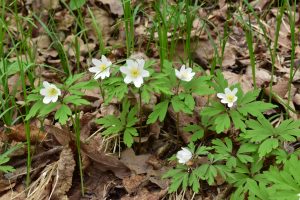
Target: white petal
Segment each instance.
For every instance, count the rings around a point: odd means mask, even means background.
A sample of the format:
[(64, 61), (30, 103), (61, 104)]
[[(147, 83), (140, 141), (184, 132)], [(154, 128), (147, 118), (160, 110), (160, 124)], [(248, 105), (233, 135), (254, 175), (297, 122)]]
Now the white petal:
[(100, 66), (102, 63), (100, 60), (96, 59), (95, 60), (93, 57), (92, 62), (95, 66)]
[(103, 55), (102, 54), (101, 59), (102, 63), (106, 64), (108, 61), (108, 59)]
[(225, 88), (225, 94), (231, 93), (231, 90), (229, 88)]
[(61, 90), (60, 89), (56, 87), (57, 91), (58, 94), (56, 95), (60, 96), (61, 94)]
[(43, 81), (43, 85), (46, 89), (47, 88), (50, 86), (50, 83), (46, 81)]
[(180, 72), (184, 72), (185, 70), (185, 65), (182, 65), (180, 69)]
[(228, 107), (232, 107), (233, 105), (232, 101), (231, 103), (230, 101), (228, 104)]
[(107, 63), (103, 63), (106, 64), (107, 68), (108, 67), (112, 65), (112, 62), (110, 61), (105, 62)]
[(53, 97), (52, 98), (52, 102), (56, 102), (58, 99), (58, 95), (57, 95)]
[(238, 98), (235, 96), (234, 97), (233, 102), (236, 102)]
[(192, 68), (187, 68), (186, 71), (187, 73), (191, 74), (192, 72)]
[(96, 80), (100, 78), (102, 73), (100, 72), (96, 74), (95, 73), (94, 79)]
[(126, 60), (126, 63), (128, 67), (131, 67), (137, 65), (137, 63), (133, 60), (130, 59)]
[(225, 104), (229, 103), (226, 98), (222, 98), (224, 99), (221, 99), (221, 103)]
[(121, 72), (125, 74), (129, 74), (129, 71), (128, 67), (124, 66), (121, 66), (120, 69)]
[(45, 104), (49, 104), (52, 99), (53, 98), (45, 96), (43, 99), (43, 103)]
[(44, 96), (46, 96), (47, 92), (48, 91), (44, 88), (43, 87), (40, 91), (40, 94)]
[(217, 93), (217, 97), (222, 99), (226, 97), (227, 96), (223, 93)]
[(98, 67), (92, 67), (88, 69), (90, 72), (94, 73), (98, 73), (100, 70), (101, 69), (97, 66)]
[(128, 84), (133, 81), (131, 77), (130, 76), (126, 76), (124, 79), (124, 81), (127, 85)]
[(236, 89), (235, 87), (232, 91), (232, 94), (235, 95), (238, 91), (237, 87)]
[(149, 71), (145, 70), (142, 70), (142, 74), (141, 72), (142, 77), (149, 77), (150, 76)]
[(136, 88), (137, 86), (137, 88), (141, 87), (142, 83), (143, 85), (143, 78), (141, 77), (139, 77), (134, 80), (133, 81), (133, 82)]
[(144, 68), (145, 60), (143, 59), (137, 59), (136, 61), (138, 64), (138, 66)]
[(175, 73), (176, 77), (180, 79), (180, 72), (176, 69), (175, 68)]
[(192, 72), (190, 73), (192, 78), (194, 77), (195, 73), (196, 72)]

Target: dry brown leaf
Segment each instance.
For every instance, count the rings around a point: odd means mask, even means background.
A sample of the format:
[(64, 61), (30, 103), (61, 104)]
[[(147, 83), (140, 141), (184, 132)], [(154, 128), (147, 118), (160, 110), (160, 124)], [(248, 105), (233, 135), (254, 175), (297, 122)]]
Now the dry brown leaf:
[(147, 181), (147, 177), (144, 175), (133, 175), (129, 177), (125, 177), (122, 181), (125, 188), (128, 193), (131, 194), (137, 192), (140, 187)]
[(142, 174), (147, 173), (148, 170), (151, 169), (147, 162), (150, 156), (149, 154), (143, 155), (135, 155), (135, 153), (132, 148), (128, 148), (122, 152), (121, 155), (121, 162), (125, 164), (134, 174)]
[(167, 194), (167, 188), (166, 190), (162, 190), (158, 192), (154, 191), (149, 192), (146, 188), (142, 188), (144, 189), (138, 191), (137, 195), (133, 196), (126, 195), (126, 196), (121, 198), (121, 200), (159, 200), (164, 196)]
[(95, 168), (96, 168), (102, 171), (112, 171), (117, 177), (122, 178), (126, 177), (126, 176), (130, 175), (130, 172), (127, 166), (122, 163), (117, 157), (110, 155), (106, 155), (102, 149), (101, 148), (102, 139), (100, 135), (97, 135), (85, 143), (81, 143), (82, 153), (88, 156), (94, 163)]
[(53, 135), (60, 145), (64, 146), (68, 145), (71, 141), (71, 136), (69, 132), (62, 129), (56, 127), (52, 125), (47, 125), (44, 127), (46, 132), (49, 134)]
[(122, 3), (121, 0), (96, 0), (98, 1), (104, 4), (105, 4), (109, 5), (111, 13), (112, 13), (119, 16), (120, 17), (124, 14), (123, 9)]
[(259, 11), (259, 12), (263, 11), (263, 9), (268, 5), (266, 4), (270, 3), (270, 0), (261, 0), (257, 1), (254, 1), (250, 3), (253, 5), (254, 9)]
[[(10, 131), (6, 133), (8, 136), (10, 138), (14, 140), (19, 141), (25, 142), (26, 140), (25, 125), (24, 123), (9, 127), (8, 128)], [(30, 126), (30, 136), (31, 142), (35, 143), (40, 142), (44, 140), (46, 136), (46, 134), (42, 131), (33, 123), (31, 123)]]
[(57, 174), (54, 181), (53, 180), (52, 186), (54, 193), (53, 192), (53, 197), (57, 199), (63, 199), (71, 187), (72, 186), (72, 182), (73, 174), (75, 167), (76, 162), (75, 164), (74, 156), (72, 150), (68, 147), (66, 146), (62, 151), (60, 155), (60, 157), (57, 164)]
[[(114, 22), (113, 20), (106, 11), (100, 8), (96, 7), (92, 7), (91, 10), (95, 18), (97, 25), (100, 30), (102, 34), (102, 37), (105, 44), (110, 38), (111, 30), (111, 26), (112, 26)], [(89, 30), (87, 34), (88, 36), (96, 42), (98, 41), (97, 33), (93, 26), (91, 17), (90, 16), (86, 16), (84, 21), (86, 26)]]
[(223, 74), (225, 78), (228, 82), (229, 85), (240, 84), (242, 88), (243, 92), (247, 92), (253, 90), (252, 82), (247, 76), (234, 73), (228, 71), (224, 71)]

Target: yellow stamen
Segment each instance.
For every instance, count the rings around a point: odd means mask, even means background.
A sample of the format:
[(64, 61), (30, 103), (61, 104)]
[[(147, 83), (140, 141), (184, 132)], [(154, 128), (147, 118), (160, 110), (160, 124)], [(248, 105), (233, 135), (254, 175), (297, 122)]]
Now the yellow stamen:
[(101, 72), (105, 71), (107, 67), (106, 66), (105, 64), (101, 64), (99, 67), (99, 68)]
[(48, 96), (51, 96), (52, 97), (57, 95), (58, 93), (58, 91), (54, 88), (50, 88), (48, 91)]
[(132, 77), (136, 78), (140, 75), (140, 71), (136, 68), (132, 68), (130, 72)]
[(227, 95), (226, 95), (228, 102), (233, 102), (234, 100), (234, 98), (235, 96), (229, 94)]

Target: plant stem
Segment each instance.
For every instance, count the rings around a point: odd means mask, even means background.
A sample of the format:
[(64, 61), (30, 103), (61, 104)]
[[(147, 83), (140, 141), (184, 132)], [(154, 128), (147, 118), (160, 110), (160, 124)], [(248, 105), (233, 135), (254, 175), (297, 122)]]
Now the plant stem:
[(73, 122), (74, 128), (76, 139), (76, 143), (78, 158), (78, 162), (80, 175), (81, 191), (82, 195), (84, 195), (84, 185), (83, 174), (81, 158), (80, 137), (80, 122), (79, 115), (76, 107), (75, 109), (75, 121), (72, 116), (71, 118)]
[[(178, 145), (180, 141), (179, 132), (179, 112), (177, 112), (176, 115), (176, 127), (177, 139)], [(180, 81), (178, 81), (177, 89), (176, 94), (178, 97), (179, 93)]]
[(102, 87), (102, 80), (99, 80), (99, 87), (101, 95), (102, 97), (104, 103), (105, 101), (105, 92)]
[(141, 150), (141, 144), (142, 140), (141, 142), (142, 134), (142, 102), (141, 90), (139, 87), (139, 125), (141, 128), (138, 130), (140, 130), (139, 135), (139, 150)]

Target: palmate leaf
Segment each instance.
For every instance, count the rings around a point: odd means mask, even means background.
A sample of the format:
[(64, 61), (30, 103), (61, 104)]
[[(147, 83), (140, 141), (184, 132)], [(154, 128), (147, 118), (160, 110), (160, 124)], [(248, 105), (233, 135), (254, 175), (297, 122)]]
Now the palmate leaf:
[(212, 102), (211, 106), (206, 107), (205, 106), (202, 110), (200, 114), (201, 116), (205, 116), (212, 117), (218, 115), (218, 114), (226, 111), (226, 108), (219, 102)]
[(72, 115), (72, 111), (71, 110), (68, 106), (63, 104), (63, 106), (62, 104), (58, 110), (57, 110), (55, 114), (55, 119), (57, 120), (58, 118), (59, 123), (63, 124), (62, 125), (66, 124), (67, 121), (69, 117), (70, 116)]
[(263, 115), (262, 113), (266, 111), (276, 107), (276, 106), (270, 103), (266, 103), (262, 101), (255, 101), (245, 104), (239, 105), (237, 109), (243, 116), (248, 116), (250, 113), (253, 116), (258, 117), (262, 117)]
[(164, 119), (166, 115), (169, 104), (169, 101), (167, 100), (164, 101), (159, 103), (155, 105), (153, 112), (149, 115), (147, 122), (147, 124), (149, 124), (153, 123), (158, 120), (162, 122)]
[(214, 122), (217, 134), (218, 133), (220, 133), (228, 129), (230, 126), (231, 125), (229, 115), (226, 113), (224, 113), (219, 115), (215, 118)]
[(137, 129), (132, 127), (129, 127), (125, 129), (124, 134), (123, 140), (124, 142), (127, 146), (127, 147), (131, 147), (134, 142), (133, 136), (134, 138), (134, 136), (138, 136), (138, 134)]
[(249, 129), (243, 134), (242, 135), (243, 138), (250, 139), (251, 142), (261, 142), (267, 138), (273, 135), (275, 130), (274, 129), (272, 125), (266, 118), (262, 117), (260, 118), (257, 119), (259, 120), (248, 120), (246, 123)]
[(286, 161), (286, 162), (283, 169), (281, 170), (275, 167), (271, 167), (268, 171), (264, 172), (264, 178), (268, 180), (270, 184), (270, 187), (268, 188), (269, 196), (270, 194), (270, 199), (277, 200), (298, 200), (299, 198), (298, 193), (299, 195), (300, 187), (300, 173), (299, 168), (300, 162), (297, 156), (292, 155), (290, 159)]
[(268, 154), (269, 153), (274, 149), (276, 149), (279, 145), (278, 139), (270, 138), (271, 139), (266, 139), (266, 140), (262, 142), (258, 149), (259, 157), (261, 158)]

